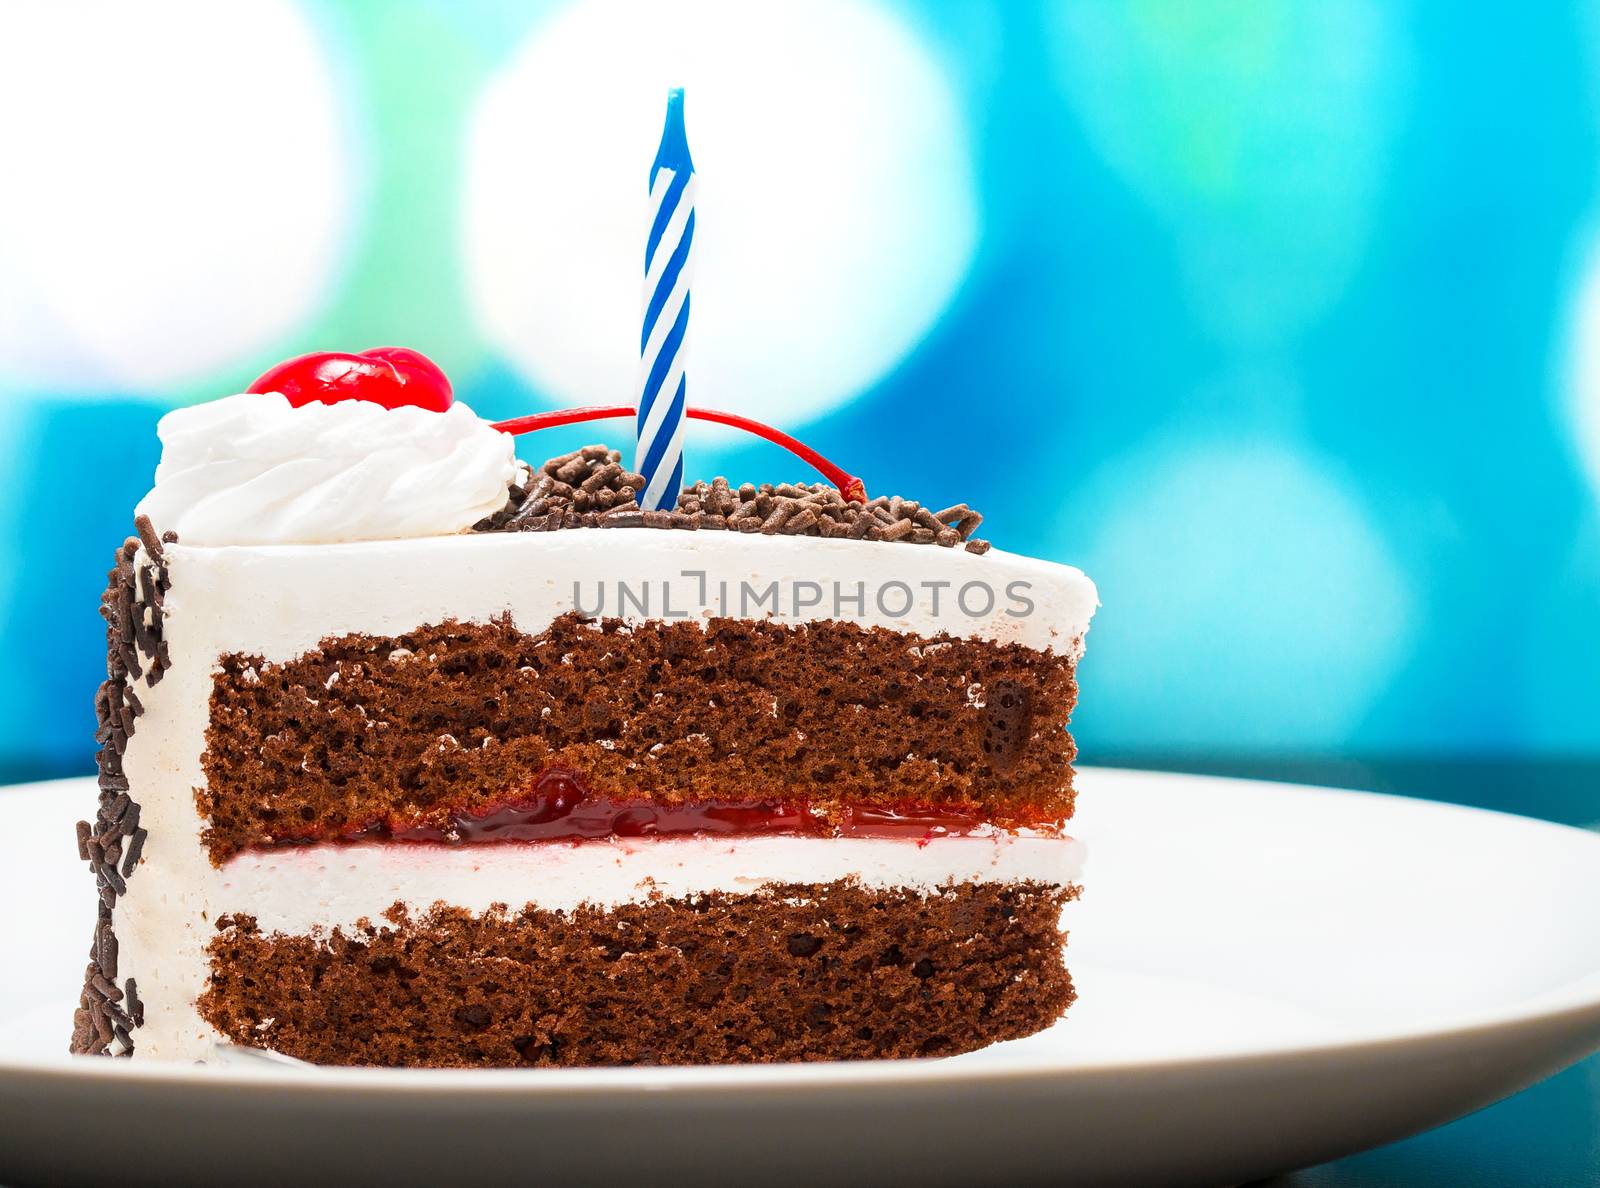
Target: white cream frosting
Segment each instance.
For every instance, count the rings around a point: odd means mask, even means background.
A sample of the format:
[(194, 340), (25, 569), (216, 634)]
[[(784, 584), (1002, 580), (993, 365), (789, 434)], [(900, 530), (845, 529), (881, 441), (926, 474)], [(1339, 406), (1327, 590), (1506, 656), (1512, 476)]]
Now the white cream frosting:
[(170, 412), (157, 425), (163, 449), (153, 488), (137, 507), (163, 531), (173, 530), (189, 545), (307, 544), (422, 537), (458, 533), (502, 507), (519, 468), (511, 435), (499, 432), (459, 402), (442, 413), (411, 407), (391, 409), (359, 399), (294, 408), (282, 394), (239, 394)]
[(985, 836), (942, 838), (921, 845), (916, 840), (790, 837), (620, 839), (579, 843), (505, 843), (457, 846), (415, 845), (314, 845), (245, 852), (230, 859), (210, 882), (207, 898), (225, 910), (253, 915), (262, 931), (303, 934), (355, 926), (362, 918), (381, 924), (381, 914), (398, 901), (415, 912), (441, 902), (481, 913), (496, 904), (569, 910), (586, 903), (609, 908), (659, 895), (673, 899), (706, 891), (750, 893), (769, 883), (820, 883), (853, 877), (868, 888), (906, 887), (925, 892), (953, 881), (1072, 883), (1082, 871), (1083, 846), (1071, 838), (1009, 835), (995, 831)]
[[(193, 793), (206, 782), (201, 764), (212, 680), (220, 655), (239, 651), (282, 661), (302, 654), (326, 636), (352, 632), (393, 635), (448, 618), (480, 622), (503, 613), (531, 634), (574, 606), (574, 583), (590, 612), (597, 583), (627, 582), (652, 598), (648, 615), (631, 603), (620, 608), (623, 618), (706, 617), (741, 608), (718, 605), (720, 584), (778, 587), (775, 622), (837, 617), (901, 632), (986, 639), (1077, 656), (1098, 600), (1092, 582), (1076, 569), (993, 550), (984, 557), (930, 546), (686, 531), (576, 529), (534, 534), (481, 534), (312, 546), (168, 547), (164, 632), (173, 663), (158, 686), (136, 686), (144, 707), (123, 762), (149, 834), (141, 864), (116, 908), (122, 972), (137, 978), (147, 1020), (135, 1037), (142, 1058), (204, 1059), (214, 1037), (193, 1006), (208, 974), (204, 952), (218, 914), (245, 910), (290, 929), (378, 913), (398, 898), (422, 907), (439, 898), (476, 908), (491, 902), (570, 904), (574, 885), (607, 902), (633, 894), (650, 878), (666, 889), (749, 888), (751, 880), (822, 881), (853, 871), (868, 880), (921, 886), (966, 877), (1066, 879), (1075, 867), (1071, 844), (1057, 839), (947, 839), (919, 848), (913, 841), (778, 839), (706, 840), (571, 847), (469, 847), (438, 851), (306, 850), (237, 859), (219, 873), (204, 853)], [(849, 598), (859, 581), (866, 596), (837, 615), (830, 594), (813, 604), (809, 584), (846, 586)], [(996, 591), (995, 605), (982, 615), (968, 614), (955, 595), (975, 582)], [(917, 594), (911, 606), (881, 605), (870, 592), (898, 582)], [(1024, 615), (1006, 590), (1013, 582), (1031, 610)], [(619, 613), (613, 587), (603, 613)]]
[(573, 609), (634, 622), (655, 618), (765, 617), (783, 623), (840, 619), (901, 632), (983, 639), (1077, 656), (1098, 601), (1094, 584), (1078, 569), (995, 550), (983, 556), (932, 546), (702, 531), (591, 528), (542, 533), (491, 533), (325, 546), (192, 548), (183, 543), (166, 547), (173, 589), (165, 596), (173, 658), (192, 651), (210, 662), (225, 652), (257, 653), (272, 661), (289, 660), (317, 646), (324, 637), (354, 632), (393, 635), (447, 619), (480, 623), (507, 611), (521, 630), (536, 634)]

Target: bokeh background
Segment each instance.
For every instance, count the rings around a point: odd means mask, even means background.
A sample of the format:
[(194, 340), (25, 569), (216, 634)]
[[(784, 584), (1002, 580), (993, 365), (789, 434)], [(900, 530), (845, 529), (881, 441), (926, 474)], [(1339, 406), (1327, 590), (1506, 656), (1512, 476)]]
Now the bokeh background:
[[(0, 502), (0, 773), (17, 778), (88, 771), (102, 648), (96, 605), (106, 565), (157, 462), (156, 419), (168, 408), (240, 390), (271, 362), (306, 350), (411, 344), (445, 365), (461, 399), (488, 417), (632, 397), (646, 180), (668, 84), (683, 84), (700, 186), (689, 400), (779, 423), (888, 492), (980, 507), (996, 545), (1079, 564), (1099, 582), (1104, 608), (1091, 634), (1077, 734), (1088, 759), (1202, 765), (1222, 757), (1362, 762), (1378, 757), (1579, 758), (1600, 750), (1600, 4), (1526, 6), (1504, 20), (1446, 3), (1337, 0), (1322, 4), (813, 0), (803, 4), (292, 0), (127, 4), (63, 2), (0, 6), (0, 452), (6, 477)], [(770, 446), (692, 432), (690, 476), (810, 477)], [(522, 440), (534, 460), (604, 435), (593, 427)]]

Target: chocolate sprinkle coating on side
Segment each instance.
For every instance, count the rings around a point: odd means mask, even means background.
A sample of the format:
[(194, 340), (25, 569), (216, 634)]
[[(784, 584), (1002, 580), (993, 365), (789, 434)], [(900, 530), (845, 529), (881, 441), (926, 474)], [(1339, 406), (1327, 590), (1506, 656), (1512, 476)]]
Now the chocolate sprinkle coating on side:
[(162, 539), (155, 531), (148, 515), (140, 514), (135, 519), (135, 526), (138, 536), (151, 560), (158, 565), (164, 561), (164, 555), (162, 547)]
[(641, 511), (636, 496), (646, 480), (624, 468), (619, 451), (593, 444), (523, 471), (521, 480), (511, 486), (505, 507), (473, 526), (475, 532), (548, 531), (578, 527), (735, 531), (768, 535), (799, 536), (937, 545), (948, 548), (964, 542), (972, 554), (987, 552), (989, 543), (972, 538), (983, 517), (963, 502), (933, 513), (915, 501), (880, 496), (864, 503), (846, 501), (837, 488), (825, 483), (743, 484), (736, 489), (721, 477), (684, 486), (674, 511)]
[(107, 678), (96, 693), (99, 807), (94, 821), (76, 823), (78, 853), (95, 874), (98, 899), (95, 929), (69, 1050), (76, 1054), (128, 1056), (134, 1051), (132, 1032), (143, 1023), (143, 1008), (132, 979), (117, 986), (118, 945), (113, 928), (114, 905), (138, 866), (148, 832), (140, 824), (140, 807), (131, 794), (121, 760), (144, 707), (134, 691), (139, 678), (153, 687), (171, 665), (163, 630), (163, 601), (170, 584), (163, 545), (177, 542), (171, 531), (158, 535), (147, 516), (135, 520), (137, 534), (117, 549), (100, 610), (107, 623)]

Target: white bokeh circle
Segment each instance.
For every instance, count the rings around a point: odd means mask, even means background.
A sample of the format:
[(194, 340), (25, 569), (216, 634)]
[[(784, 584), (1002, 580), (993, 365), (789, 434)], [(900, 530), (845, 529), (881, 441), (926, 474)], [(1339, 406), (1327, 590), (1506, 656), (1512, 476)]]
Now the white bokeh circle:
[(835, 406), (885, 373), (910, 351), (949, 303), (970, 265), (978, 230), (970, 147), (962, 113), (935, 60), (895, 17), (871, 5), (840, 0), (780, 6), (715, 0), (657, 5), (592, 0), (571, 6), (539, 25), (485, 93), (471, 123), (463, 223), (469, 290), (486, 335), (523, 373), (564, 403), (630, 403), (635, 399), (648, 171), (660, 133), (668, 87), (685, 86), (687, 124), (699, 185), (689, 355), (689, 401), (792, 424)]
[(313, 313), (339, 268), (354, 179), (336, 68), (301, 9), (286, 0), (168, 0), (150, 5), (107, 2), (5, 4), (0, 12), (0, 154), (10, 167), (0, 194), (0, 381), (53, 388), (142, 389), (192, 381), (267, 347)]
[(1106, 607), (1090, 632), (1089, 651), (1094, 657), (1094, 721), (1103, 745), (1185, 751), (1340, 752), (1401, 664), (1416, 630), (1415, 600), (1404, 571), (1345, 479), (1306, 453), (1272, 438), (1199, 441), (1165, 439), (1107, 464), (1078, 496), (1081, 506), (1098, 509), (1087, 549), (1078, 540), (1074, 555), (1098, 581)]

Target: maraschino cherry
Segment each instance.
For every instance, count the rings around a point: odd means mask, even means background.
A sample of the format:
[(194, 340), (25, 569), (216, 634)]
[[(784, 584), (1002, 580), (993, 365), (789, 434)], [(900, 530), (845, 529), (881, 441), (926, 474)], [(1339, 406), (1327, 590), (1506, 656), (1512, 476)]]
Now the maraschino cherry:
[(415, 350), (399, 347), (379, 347), (356, 353), (325, 352), (302, 355), (279, 364), (265, 372), (246, 390), (251, 393), (282, 393), (295, 408), (314, 402), (332, 404), (347, 400), (364, 400), (392, 409), (410, 406), (444, 413), (453, 402), (450, 381), (436, 364)]

